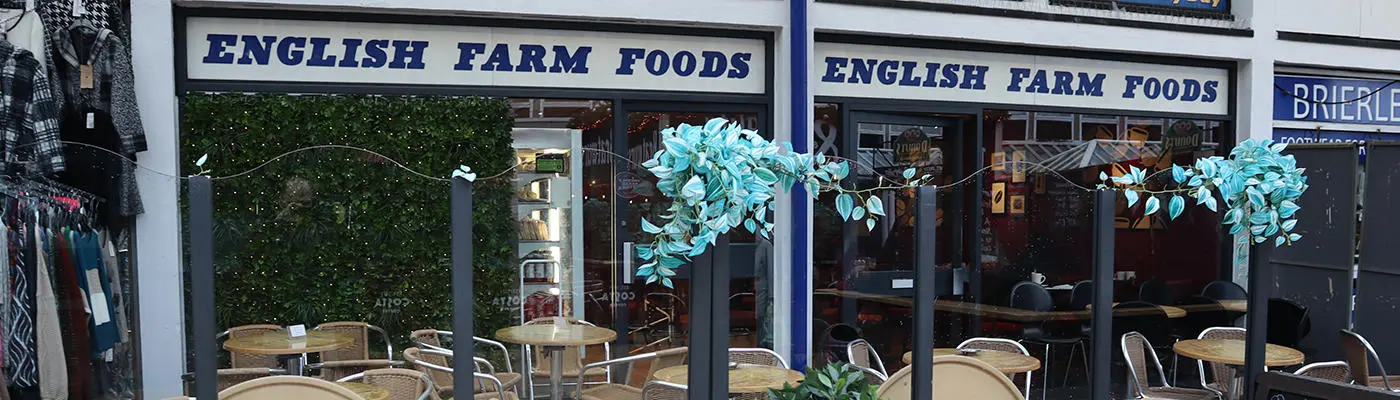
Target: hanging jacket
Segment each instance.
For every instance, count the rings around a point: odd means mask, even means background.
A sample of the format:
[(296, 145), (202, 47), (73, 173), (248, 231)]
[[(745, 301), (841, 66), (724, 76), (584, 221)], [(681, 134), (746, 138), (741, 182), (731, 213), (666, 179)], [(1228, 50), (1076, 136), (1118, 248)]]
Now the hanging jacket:
[[(64, 95), (63, 111), (67, 122), (62, 126), (64, 138), (72, 136), (115, 135), (111, 138), (90, 138), (98, 147), (109, 148), (126, 159), (107, 153), (102, 154), (116, 163), (111, 171), (116, 174), (116, 192), (104, 196), (122, 216), (133, 216), (143, 213), (143, 207), (136, 184), (134, 160), (135, 154), (147, 150), (147, 143), (136, 100), (130, 57), (122, 43), (108, 30), (92, 31), (81, 28), (59, 31), (52, 39), (55, 48), (56, 68)], [(84, 82), (82, 71), (85, 67), (91, 69), (88, 80)], [(110, 122), (110, 128), (102, 127)], [(108, 146), (109, 141), (117, 146)]]
[(64, 234), (52, 235), (52, 249), (56, 254), (55, 261), (59, 284), (61, 327), (70, 380), (69, 391), (71, 400), (84, 400), (88, 399), (85, 387), (91, 376), (92, 366), (91, 348), (86, 297), (78, 280), (79, 272), (73, 256), (72, 247)]
[(36, 316), (38, 371), (41, 398), (45, 400), (69, 400), (68, 379), (62, 337), (53, 333), (61, 332), (57, 307), (57, 300), (50, 276), (50, 267), (47, 254), (44, 250), (42, 229), (33, 229), (36, 257), (35, 269), (37, 277)]
[(34, 170), (46, 174), (55, 174), (64, 170), (63, 150), (59, 140), (59, 105), (52, 96), (49, 79), (43, 68), (29, 51), (0, 40), (0, 140), (0, 150), (7, 165), (11, 162), (28, 159), (36, 163)]
[(102, 353), (112, 348), (119, 336), (113, 317), (115, 313), (111, 306), (110, 289), (105, 268), (102, 264), (100, 251), (96, 234), (70, 232), (70, 245), (74, 247), (79, 269), (78, 279), (81, 286), (87, 292), (90, 315), (92, 347), (92, 357), (99, 358)]

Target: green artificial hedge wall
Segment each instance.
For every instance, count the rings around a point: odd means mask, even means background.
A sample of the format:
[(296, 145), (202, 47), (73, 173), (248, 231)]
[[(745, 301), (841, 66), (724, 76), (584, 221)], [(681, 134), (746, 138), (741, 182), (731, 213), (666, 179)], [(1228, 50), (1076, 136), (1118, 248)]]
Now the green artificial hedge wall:
[[(315, 149), (280, 158), (245, 176), (214, 180), (217, 318), (221, 328), (256, 323), (315, 325), (327, 321), (364, 321), (385, 328), (399, 349), (413, 329), (451, 328), (449, 183), (420, 178), (373, 154), (347, 149)], [(461, 163), (486, 177), (507, 169), (513, 162), (510, 107), (504, 99), (419, 96), (240, 94), (190, 94), (183, 98), (181, 116), (182, 164), (188, 173), (197, 171), (194, 162), (207, 153), (206, 174), (220, 178), (249, 170), (288, 151), (310, 146), (333, 144), (368, 148), (423, 174), (444, 178)], [(478, 180), (474, 192), (475, 309), (477, 336), (485, 336), (514, 322), (514, 312), (494, 305), (492, 300), (515, 295), (516, 224), (511, 207), (513, 173), (496, 180)], [(383, 345), (374, 345), (370, 351), (382, 354)]]

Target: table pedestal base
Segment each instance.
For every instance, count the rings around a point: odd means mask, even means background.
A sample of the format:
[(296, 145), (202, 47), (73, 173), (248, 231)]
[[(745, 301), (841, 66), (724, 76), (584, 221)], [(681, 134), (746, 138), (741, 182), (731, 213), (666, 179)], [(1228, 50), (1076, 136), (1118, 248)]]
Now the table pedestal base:
[(559, 400), (564, 399), (563, 394), (561, 378), (561, 374), (563, 369), (563, 362), (562, 357), (565, 346), (544, 346), (544, 349), (549, 352), (550, 358), (550, 374), (551, 400)]

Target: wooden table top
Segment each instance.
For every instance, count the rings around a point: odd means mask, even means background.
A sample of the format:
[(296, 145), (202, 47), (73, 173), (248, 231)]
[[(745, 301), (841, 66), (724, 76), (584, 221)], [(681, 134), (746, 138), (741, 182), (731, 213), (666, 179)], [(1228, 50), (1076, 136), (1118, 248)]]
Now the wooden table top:
[[(729, 393), (735, 394), (744, 393), (765, 393), (770, 389), (780, 389), (787, 383), (796, 386), (805, 377), (802, 373), (785, 368), (745, 364), (741, 364), (738, 369), (729, 369)], [(654, 373), (653, 378), (662, 381), (682, 385), (687, 385), (688, 379), (688, 365), (681, 365), (661, 369)]]
[[(1173, 306), (1159, 306), (1164, 311), (1165, 311), (1169, 319), (1175, 319), (1184, 317), (1189, 313), (1185, 309)], [(1087, 305), (1085, 310), (1092, 311), (1092, 305)], [(1115, 315), (1121, 312), (1125, 312), (1129, 310), (1115, 310)], [(1113, 305), (1117, 306), (1120, 302), (1114, 302)]]
[(564, 324), (536, 324), (504, 328), (497, 331), (496, 336), (499, 340), (511, 343), (518, 344), (545, 346), (580, 346), (600, 344), (610, 342), (616, 339), (616, 332), (609, 329), (586, 325)]
[(1248, 312), (1248, 300), (1220, 300), (1219, 302), (1225, 310), (1231, 311), (1242, 312)]
[(389, 400), (391, 393), (387, 388), (358, 382), (338, 382), (337, 384), (347, 388), (359, 395), (367, 400)]
[(267, 332), (260, 334), (230, 338), (222, 344), (227, 351), (250, 354), (273, 355), (282, 355), (311, 353), (334, 350), (349, 346), (353, 343), (353, 337), (340, 333), (311, 330), (307, 331), (305, 338), (294, 340), (288, 337), (288, 333), (284, 330)]
[[(1030, 356), (1008, 352), (989, 350), (981, 350), (973, 355), (963, 355), (987, 363), (1001, 372), (1007, 374), (1030, 372), (1041, 368), (1041, 363), (1039, 359)], [(933, 352), (935, 357), (940, 356), (961, 355), (958, 349), (952, 348), (934, 348)], [(903, 362), (907, 365), (912, 363), (913, 352), (906, 352), (903, 356)]]
[[(1240, 366), (1245, 364), (1245, 341), (1228, 339), (1193, 339), (1178, 342), (1173, 345), (1173, 351), (1179, 355), (1199, 360)], [(1303, 353), (1293, 348), (1271, 344), (1266, 344), (1266, 350), (1265, 365), (1269, 367), (1280, 367), (1301, 364), (1305, 361)]]
[[(1026, 323), (1052, 321), (1077, 321), (1088, 320), (1092, 318), (1092, 313), (1086, 310), (1076, 311), (1049, 311), (1045, 312), (1019, 309), (1010, 307), (949, 300), (937, 300), (935, 304), (935, 310), (963, 314), (974, 315), (1008, 321)], [(881, 295), (835, 289), (816, 289), (815, 293), (828, 294), (862, 300), (873, 301), (903, 307), (913, 307), (913, 299), (908, 297)], [(1114, 310), (1114, 316), (1131, 316), (1142, 311), (1134, 310)], [(1176, 307), (1181, 316), (1186, 315), (1186, 310)], [(1174, 313), (1168, 311), (1169, 317)]]

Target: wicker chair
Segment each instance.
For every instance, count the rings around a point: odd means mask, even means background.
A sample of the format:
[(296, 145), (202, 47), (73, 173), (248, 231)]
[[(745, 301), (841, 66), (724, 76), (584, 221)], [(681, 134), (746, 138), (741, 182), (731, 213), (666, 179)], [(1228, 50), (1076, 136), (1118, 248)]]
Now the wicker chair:
[[(1352, 380), (1356, 383), (1375, 388), (1383, 388), (1389, 391), (1400, 391), (1400, 381), (1392, 382), (1393, 378), (1388, 375), (1378, 355), (1366, 339), (1353, 331), (1343, 329), (1341, 333), (1340, 343), (1343, 351), (1344, 358), (1347, 362)], [(1379, 376), (1369, 375), (1372, 367), (1379, 370)], [(1375, 358), (1378, 362), (1373, 367), (1369, 362), (1371, 358)]]
[(1330, 380), (1343, 383), (1351, 383), (1350, 369), (1345, 361), (1333, 361), (1329, 362), (1320, 362), (1308, 364), (1293, 373), (1300, 375)]
[[(1221, 363), (1212, 362), (1208, 364), (1203, 361), (1197, 360), (1199, 376), (1203, 387), (1223, 394), (1229, 390), (1229, 382), (1234, 378), (1231, 366)], [(1213, 339), (1246, 340), (1246, 330), (1242, 328), (1230, 327), (1212, 327), (1204, 330), (1198, 335), (1198, 339)], [(1206, 379), (1206, 365), (1210, 366), (1211, 380)]]
[(232, 368), (228, 369), (219, 369), (217, 372), (217, 389), (221, 391), (227, 389), (240, 383), (260, 378), (286, 374), (286, 370), (281, 369), (261, 368)]
[[(651, 360), (650, 367), (644, 377), (652, 377), (658, 370), (672, 366), (683, 365), (688, 354), (688, 347), (679, 347), (590, 364), (583, 367), (583, 371), (612, 367), (618, 365), (627, 365), (629, 372), (634, 362), (642, 360)], [(581, 400), (641, 399), (643, 389), (628, 382), (624, 384), (609, 383), (582, 390), (578, 397)], [(576, 388), (583, 388), (586, 375), (580, 374), (577, 378)]]
[(257, 379), (241, 383), (220, 392), (218, 396), (220, 400), (250, 400), (283, 399), (348, 400), (364, 400), (361, 396), (350, 390), (334, 383), (314, 378), (295, 376), (276, 376)]
[[(888, 378), (888, 373), (878, 353), (869, 342), (863, 339), (858, 339), (848, 343), (847, 348), (847, 355), (848, 359), (852, 365), (864, 368), (879, 374), (872, 376), (882, 382)], [(872, 378), (871, 374), (867, 371), (867, 377)], [(878, 384), (872, 379), (870, 384)]]
[(419, 371), (410, 369), (398, 368), (394, 369), (374, 369), (348, 376), (337, 381), (342, 382), (357, 381), (387, 389), (390, 393), (389, 400), (425, 400), (430, 398), (435, 392), (430, 379), (426, 374)]
[(648, 381), (642, 389), (641, 400), (688, 400), (688, 390), (686, 386), (660, 381)]
[(730, 348), (728, 351), (729, 358), (728, 362), (737, 363), (789, 368), (787, 362), (778, 354), (772, 350), (764, 348)]
[[(933, 399), (1024, 400), (1016, 386), (1003, 374), (984, 362), (969, 357), (959, 356), (939, 356), (933, 358)], [(877, 389), (877, 398), (883, 400), (912, 400), (912, 368), (907, 366), (892, 374), (889, 379)]]
[[(563, 360), (562, 377), (586, 375), (584, 385), (598, 385), (612, 382), (612, 373), (610, 369), (596, 370), (583, 370), (583, 358), (586, 353), (586, 346), (569, 346), (564, 349), (562, 353)], [(531, 397), (537, 387), (548, 388), (548, 383), (551, 375), (549, 355), (544, 351), (533, 346), (525, 345), (526, 352), (532, 356), (527, 357), (529, 376), (529, 383), (525, 386), (529, 389)], [(574, 318), (545, 317), (529, 321), (524, 325), (554, 324), (556, 319), (562, 319), (566, 324), (597, 326), (589, 322)], [(610, 344), (604, 342), (604, 361), (610, 360), (612, 352)], [(546, 382), (540, 385), (539, 381)]]
[[(248, 368), (263, 368), (274, 369), (280, 367), (279, 359), (275, 356), (234, 352), (230, 352), (231, 368), (237, 369)], [(258, 335), (282, 330), (282, 326), (267, 324), (254, 324), (233, 327), (219, 334), (215, 339), (230, 338), (235, 338)]]
[[(425, 350), (417, 348), (410, 348), (403, 351), (404, 360), (415, 369), (423, 373), (432, 381), (431, 375), (428, 375), (427, 371), (434, 371), (446, 373), (450, 376), (453, 372), (452, 368), (442, 365), (435, 364), (424, 361), (420, 355), (451, 355), (438, 350)], [(477, 393), (473, 396), (473, 400), (515, 400), (519, 398), (513, 393), (505, 390), (506, 386), (493, 376), (483, 373), (473, 372), (474, 381), (485, 382), (488, 386), (488, 390), (483, 393)], [(444, 391), (434, 385), (435, 390), (431, 390), (428, 399), (433, 400), (440, 400), (447, 397), (455, 397), (451, 390)], [(477, 360), (478, 365), (485, 360)]]
[[(1142, 334), (1135, 332), (1130, 332), (1122, 335), (1121, 342), (1123, 354), (1127, 361), (1131, 381), (1129, 387), (1129, 393), (1133, 398), (1142, 399), (1146, 398), (1159, 399), (1221, 399), (1221, 393), (1208, 389), (1196, 389), (1172, 387), (1166, 379), (1163, 368), (1150, 342)], [(1162, 386), (1152, 386), (1148, 370), (1149, 366), (1148, 362), (1149, 356), (1152, 362), (1150, 366), (1155, 368), (1159, 377), (1162, 381)]]
[[(505, 362), (505, 372), (500, 372), (488, 361), (484, 362), (485, 373), (494, 377), (499, 381), (510, 391), (519, 394), (519, 386), (522, 381), (522, 375), (513, 371), (510, 354), (505, 345), (499, 342), (479, 337), (473, 337), (473, 342), (490, 346), (502, 352)], [(421, 349), (432, 349), (446, 351), (442, 338), (453, 338), (453, 332), (431, 329), (424, 329), (411, 332), (410, 339)], [(426, 371), (437, 385), (439, 391), (450, 393), (453, 388), (453, 379), (451, 375), (437, 370)], [(419, 353), (421, 358), (427, 362), (439, 365), (448, 365), (447, 357), (434, 353)], [(478, 393), (484, 393), (488, 391), (488, 382), (478, 381), (474, 391)]]
[[(971, 349), (997, 351), (1019, 354), (1029, 356), (1028, 350), (1018, 342), (1012, 340), (999, 338), (985, 338), (979, 337), (966, 340), (957, 346), (958, 349)], [(1023, 385), (1016, 378), (1016, 374), (1007, 374), (1007, 377), (1021, 389), (1024, 397), (1030, 398), (1031, 374), (1026, 372)]]
[[(361, 372), (372, 369), (390, 368), (396, 364), (392, 359), (393, 347), (387, 333), (382, 328), (363, 322), (327, 322), (319, 325), (313, 330), (340, 333), (350, 336), (353, 340), (352, 344), (346, 347), (335, 350), (320, 352), (320, 362), (307, 367), (319, 370), (319, 377), (326, 380), (333, 381)], [(369, 351), (369, 331), (375, 331), (384, 339), (386, 346), (386, 359), (371, 359)]]

